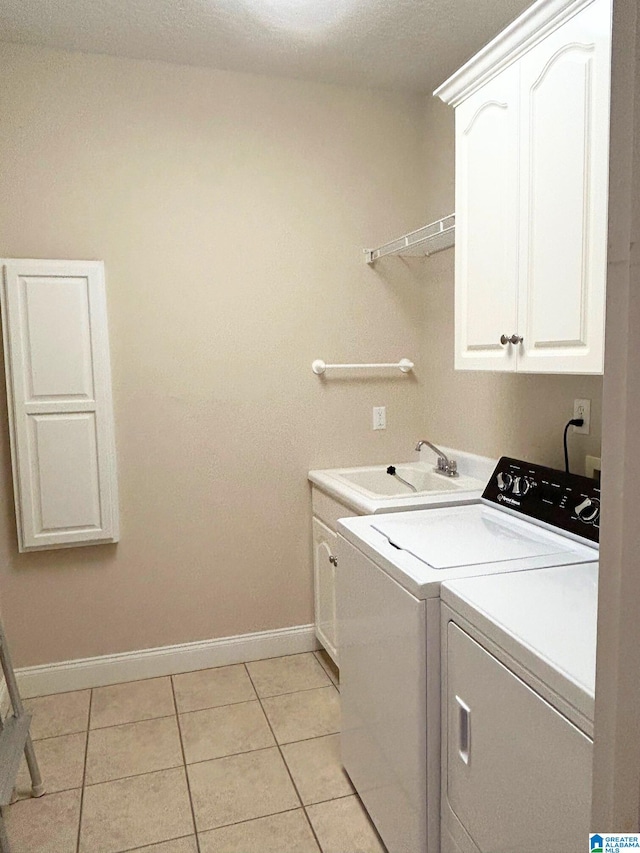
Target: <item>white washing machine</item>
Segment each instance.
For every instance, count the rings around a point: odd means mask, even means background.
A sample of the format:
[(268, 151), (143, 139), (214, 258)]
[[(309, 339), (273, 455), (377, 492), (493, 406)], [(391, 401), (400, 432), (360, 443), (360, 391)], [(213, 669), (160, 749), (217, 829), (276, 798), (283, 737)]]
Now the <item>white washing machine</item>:
[(498, 463), (479, 504), (347, 519), (338, 522), (337, 608), (341, 647), (342, 760), (345, 768), (390, 853), (440, 853), (440, 586), (445, 581), (479, 575), (489, 575), (598, 561), (599, 491), (591, 480), (504, 457)]
[(590, 823), (597, 622), (597, 563), (486, 577), (474, 577), (442, 585), (442, 853), (581, 853), (586, 850)]

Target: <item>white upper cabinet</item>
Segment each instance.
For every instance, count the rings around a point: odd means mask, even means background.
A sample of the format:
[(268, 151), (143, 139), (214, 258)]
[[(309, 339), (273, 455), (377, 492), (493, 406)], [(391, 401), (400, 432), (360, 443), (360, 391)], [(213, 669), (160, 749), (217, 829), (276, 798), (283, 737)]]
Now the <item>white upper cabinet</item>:
[(611, 0), (539, 0), (435, 93), (456, 107), (456, 368), (549, 373), (601, 373), (603, 369), (606, 266), (611, 25)]
[(26, 260), (3, 260), (3, 285), (1, 294), (4, 348), (19, 551), (118, 541), (117, 484), (106, 307), (103, 264), (96, 262)]

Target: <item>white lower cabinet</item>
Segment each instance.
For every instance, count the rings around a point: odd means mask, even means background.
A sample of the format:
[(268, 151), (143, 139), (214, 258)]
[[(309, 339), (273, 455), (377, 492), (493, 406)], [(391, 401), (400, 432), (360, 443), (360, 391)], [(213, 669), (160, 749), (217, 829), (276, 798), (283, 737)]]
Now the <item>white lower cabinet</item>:
[[(447, 625), (446, 682), (443, 715), (446, 728), (443, 741), (443, 839), (443, 851), (477, 851), (481, 853), (580, 853), (587, 843), (590, 816), (592, 769), (592, 740), (452, 621)], [(450, 833), (447, 824), (451, 819), (458, 828)], [(465, 836), (473, 840), (473, 846), (461, 843)]]
[(339, 650), (336, 611), (336, 580), (337, 562), (335, 554), (335, 544), (337, 540), (337, 523), (340, 518), (352, 517), (358, 514), (340, 502), (314, 487), (312, 491), (312, 518), (315, 631), (317, 638), (337, 666), (339, 666)]
[(335, 591), (336, 571), (335, 543), (338, 535), (317, 518), (313, 518), (313, 554), (314, 577), (315, 617), (315, 630), (318, 638), (337, 666), (338, 664), (338, 650), (336, 616), (336, 595)]

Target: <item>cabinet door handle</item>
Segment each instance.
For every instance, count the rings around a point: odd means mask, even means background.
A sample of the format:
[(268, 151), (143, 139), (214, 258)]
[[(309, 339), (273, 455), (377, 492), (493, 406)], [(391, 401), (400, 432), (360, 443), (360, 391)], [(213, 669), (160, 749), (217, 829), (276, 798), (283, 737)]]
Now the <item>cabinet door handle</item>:
[(514, 345), (523, 343), (523, 337), (513, 334), (510, 336), (503, 334), (500, 338), (501, 345), (505, 346), (510, 343)]
[(455, 699), (458, 706), (458, 731), (459, 747), (458, 751), (461, 759), (467, 766), (470, 764), (470, 740), (471, 736), (470, 725), (470, 717), (471, 711), (467, 704), (456, 694)]
[(330, 555), (329, 557), (329, 561), (332, 565), (336, 566), (338, 565), (338, 561), (336, 556)]

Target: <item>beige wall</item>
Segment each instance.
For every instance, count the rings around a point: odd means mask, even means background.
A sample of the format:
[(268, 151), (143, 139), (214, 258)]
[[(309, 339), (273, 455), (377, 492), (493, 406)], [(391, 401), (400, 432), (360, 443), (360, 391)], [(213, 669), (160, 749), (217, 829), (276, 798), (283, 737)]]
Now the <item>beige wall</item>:
[[(418, 169), (422, 131), (422, 102), (408, 97), (175, 66), (2, 45), (0, 49), (0, 256), (104, 259), (106, 266), (121, 498), (122, 540), (118, 545), (17, 555), (6, 428), (1, 432), (0, 525), (0, 597), (17, 664), (27, 665), (308, 623), (313, 620), (307, 473), (308, 468), (406, 459), (422, 430), (423, 287), (417, 274), (405, 269), (386, 281), (363, 264), (361, 248), (423, 223)], [(311, 360), (360, 361), (396, 360), (405, 355), (417, 362), (416, 377), (318, 379), (310, 370)], [(371, 423), (373, 405), (388, 406), (388, 430), (373, 433)]]
[[(361, 250), (453, 210), (453, 113), (439, 102), (408, 97), (184, 67), (0, 45), (3, 84), (0, 90), (0, 256), (104, 259), (106, 265), (122, 516), (121, 544), (17, 555), (6, 428), (0, 435), (0, 601), (19, 666), (309, 623), (313, 619), (307, 473), (308, 468), (406, 460), (419, 436), (488, 455), (510, 454), (560, 466), (562, 429), (576, 396), (592, 398), (593, 435), (572, 440), (573, 458), (580, 468), (585, 451), (599, 454), (601, 381), (597, 378), (506, 376), (453, 372), (453, 251), (425, 260), (386, 259), (370, 269), (362, 261)], [(395, 360), (405, 356), (417, 362), (414, 376), (317, 378), (310, 371), (311, 360), (362, 361)], [(371, 431), (373, 405), (387, 405), (388, 430)]]
[[(602, 378), (583, 376), (502, 375), (493, 373), (454, 371), (453, 306), (454, 253), (446, 251), (424, 262), (424, 295), (426, 316), (425, 389), (426, 435), (434, 440), (489, 456), (509, 455), (556, 467), (564, 467), (562, 437), (564, 425), (572, 416), (574, 398), (586, 398), (592, 401), (591, 435), (587, 436), (574, 435), (569, 438), (570, 458), (573, 470), (583, 474), (585, 454), (600, 456)], [(454, 211), (454, 111), (437, 99), (428, 99), (425, 116), (424, 159), (428, 190), (426, 215), (429, 221)]]

